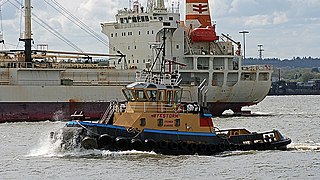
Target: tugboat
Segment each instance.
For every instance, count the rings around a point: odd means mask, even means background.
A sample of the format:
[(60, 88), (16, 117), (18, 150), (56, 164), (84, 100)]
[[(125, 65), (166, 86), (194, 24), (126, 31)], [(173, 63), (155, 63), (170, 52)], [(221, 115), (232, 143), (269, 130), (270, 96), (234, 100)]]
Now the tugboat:
[[(206, 105), (207, 83), (205, 78), (198, 86), (198, 101), (185, 101), (192, 98), (182, 96), (188, 94), (192, 96), (191, 91), (185, 90), (180, 86), (182, 79), (178, 67), (187, 65), (172, 60), (166, 59), (166, 51), (165, 49), (167, 29), (163, 29), (163, 43), (154, 62), (150, 67), (136, 73), (136, 81), (123, 88), (122, 92), (126, 100), (123, 104), (115, 101), (111, 102), (101, 119), (97, 122), (87, 121), (83, 113), (72, 115), (72, 120), (68, 122), (62, 130), (61, 134), (52, 132), (51, 135), (53, 141), (61, 140), (61, 147), (67, 149), (75, 147), (81, 147), (87, 149), (101, 149), (113, 151), (131, 150), (146, 151), (153, 151), (157, 153), (169, 155), (190, 155), (194, 154), (203, 155), (212, 155), (221, 152), (231, 150), (259, 150), (286, 149), (286, 146), (291, 143), (291, 138), (284, 138), (278, 130), (274, 130), (262, 133), (251, 132), (245, 129), (236, 129), (220, 130), (215, 127), (212, 120), (212, 114)], [(160, 72), (153, 69), (158, 60), (160, 63)]]
[[(138, 81), (128, 85), (121, 90), (127, 101), (126, 103), (112, 102), (101, 119), (97, 122), (92, 122), (86, 121), (83, 114), (76, 114), (72, 115), (73, 119), (66, 124), (62, 131), (61, 146), (67, 148), (71, 146), (81, 147), (87, 149), (101, 149), (113, 151), (131, 150), (146, 151), (153, 151), (157, 153), (169, 155), (190, 155), (194, 154), (203, 155), (212, 155), (223, 151), (240, 150), (272, 150), (276, 149), (285, 150), (287, 145), (291, 143), (291, 139), (283, 137), (278, 130), (274, 130), (261, 133), (251, 132), (245, 129), (234, 129), (220, 130), (215, 127), (212, 120), (212, 114), (202, 105), (206, 103), (202, 101), (201, 94), (198, 102), (182, 103), (182, 89), (179, 85), (181, 78), (177, 72), (156, 75), (145, 72), (137, 73), (137, 78), (144, 79), (144, 81)], [(205, 85), (199, 87), (199, 91), (205, 88)], [(57, 140), (57, 136), (52, 134), (53, 139)]]

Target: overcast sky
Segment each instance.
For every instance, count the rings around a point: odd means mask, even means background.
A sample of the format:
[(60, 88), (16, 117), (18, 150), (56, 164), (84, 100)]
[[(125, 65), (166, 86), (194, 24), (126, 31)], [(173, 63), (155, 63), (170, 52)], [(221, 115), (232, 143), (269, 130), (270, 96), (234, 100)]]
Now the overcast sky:
[[(246, 57), (258, 57), (258, 44), (263, 44), (264, 48), (264, 57), (268, 58), (273, 57), (286, 58), (310, 56), (313, 57), (320, 57), (320, 0), (209, 0), (212, 18), (217, 24), (217, 34), (224, 33), (229, 34), (236, 40), (242, 42), (242, 35), (238, 32), (244, 30), (250, 31), (246, 39)], [(36, 16), (40, 18), (83, 50), (90, 52), (105, 52), (109, 48), (96, 40), (72, 23), (46, 3), (53, 0), (32, 0), (33, 12)], [(70, 1), (60, 0), (56, 0), (78, 18), (93, 29), (100, 35), (106, 38), (100, 31), (100, 23), (113, 21), (115, 12), (119, 9), (129, 6), (129, 0), (74, 0)], [(3, 33), (7, 49), (15, 49), (18, 44), (23, 49), (23, 43), (18, 41), (20, 30), (22, 26), (20, 24), (21, 11), (14, 6), (20, 6), (21, 0), (0, 0), (2, 21), (0, 31)], [(33, 37), (35, 46), (42, 43), (49, 44), (49, 49), (75, 51), (73, 49), (41, 27), (40, 25), (33, 21)], [(180, 0), (181, 4), (181, 9), (184, 9), (184, 0)], [(146, 6), (146, 0), (141, 0), (141, 5)]]

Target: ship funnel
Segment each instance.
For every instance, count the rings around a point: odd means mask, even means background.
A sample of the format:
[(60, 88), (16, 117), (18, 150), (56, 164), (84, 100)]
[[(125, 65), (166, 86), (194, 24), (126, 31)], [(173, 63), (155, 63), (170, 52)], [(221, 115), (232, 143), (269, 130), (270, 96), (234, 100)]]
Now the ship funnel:
[(203, 27), (212, 26), (211, 21), (210, 13), (209, 8), (209, 4), (208, 0), (186, 0), (186, 21), (194, 21), (196, 20), (200, 23), (200, 27)]

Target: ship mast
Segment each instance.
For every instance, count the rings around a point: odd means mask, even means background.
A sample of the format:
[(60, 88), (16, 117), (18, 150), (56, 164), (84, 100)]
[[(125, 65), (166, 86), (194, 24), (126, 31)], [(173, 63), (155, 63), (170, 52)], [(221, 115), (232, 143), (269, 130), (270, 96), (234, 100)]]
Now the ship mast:
[(25, 0), (25, 32), (24, 39), (20, 39), (20, 40), (25, 42), (25, 62), (29, 64), (30, 63), (32, 62), (32, 58), (31, 45), (32, 39), (31, 22), (31, 0)]

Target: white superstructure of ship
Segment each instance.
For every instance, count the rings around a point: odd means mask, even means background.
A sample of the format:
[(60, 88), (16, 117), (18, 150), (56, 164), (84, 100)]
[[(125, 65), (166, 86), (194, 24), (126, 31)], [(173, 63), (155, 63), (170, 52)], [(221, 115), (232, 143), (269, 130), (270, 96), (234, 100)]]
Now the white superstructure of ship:
[[(133, 9), (127, 9), (119, 10), (116, 16), (116, 22), (108, 23), (102, 23), (102, 32), (108, 36), (111, 44), (120, 49), (122, 53), (126, 54), (126, 62), (121, 62), (115, 61), (111, 62), (118, 70), (126, 67), (139, 69), (148, 68), (148, 64), (152, 64), (160, 47), (164, 31), (166, 34), (166, 41), (165, 45), (166, 49), (165, 58), (188, 66), (182, 66), (176, 65), (174, 69), (179, 71), (182, 75), (183, 79), (182, 84), (193, 92), (193, 99), (197, 98), (198, 93), (197, 89), (199, 84), (205, 80), (207, 87), (206, 99), (210, 108), (214, 114), (220, 114), (227, 109), (231, 109), (235, 112), (241, 112), (241, 107), (255, 104), (263, 100), (268, 93), (271, 83), (271, 70), (270, 66), (242, 66), (241, 48), (239, 42), (235, 42), (228, 35), (217, 36), (215, 30), (215, 24), (212, 24), (209, 9), (209, 5), (208, 0), (186, 0), (186, 22), (181, 21), (180, 13), (174, 10), (177, 8), (165, 8), (163, 0), (154, 1), (150, 0), (146, 9), (141, 6), (137, 0), (133, 4)], [(156, 69), (160, 69), (161, 65), (157, 64)], [(110, 53), (114, 50), (111, 46)]]
[[(101, 63), (90, 63), (82, 61), (67, 61), (71, 58), (79, 59), (100, 54), (59, 52), (60, 56), (56, 52), (45, 49), (34, 51), (29, 59), (24, 52), (14, 52), (10, 51), (1, 53), (0, 68), (0, 122), (21, 120), (25, 121), (56, 120), (66, 119), (75, 111), (83, 111), (87, 117), (100, 118), (107, 107), (109, 102), (113, 100), (122, 101), (121, 88), (128, 83), (135, 81), (137, 71), (143, 70), (147, 71), (152, 69), (156, 72), (164, 68), (168, 74), (177, 70), (182, 76), (181, 86), (185, 89), (183, 97), (185, 101), (202, 101), (214, 115), (219, 115), (230, 109), (237, 113), (242, 113), (241, 108), (259, 103), (266, 97), (271, 85), (271, 66), (242, 66), (242, 60), (240, 43), (226, 35), (216, 36), (215, 25), (211, 21), (208, 0), (186, 0), (186, 19), (182, 22), (178, 8), (166, 8), (163, 0), (148, 0), (147, 8), (143, 8), (138, 1), (133, 2), (133, 8), (119, 10), (115, 22), (101, 23), (102, 32), (108, 36), (110, 45), (109, 54), (122, 52), (110, 59), (108, 65)], [(25, 42), (31, 41), (31, 33), (26, 30)], [(163, 58), (168, 63), (164, 64), (158, 63), (157, 58)], [(166, 49), (164, 54), (159, 53), (162, 49)]]

